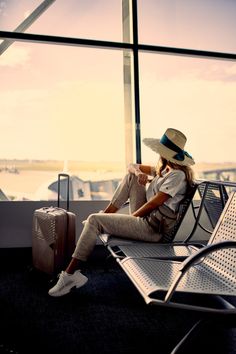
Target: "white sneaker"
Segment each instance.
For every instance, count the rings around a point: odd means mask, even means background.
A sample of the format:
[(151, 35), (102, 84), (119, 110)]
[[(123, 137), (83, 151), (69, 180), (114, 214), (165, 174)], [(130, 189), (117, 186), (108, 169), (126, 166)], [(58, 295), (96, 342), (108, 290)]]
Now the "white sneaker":
[(72, 288), (74, 287), (79, 288), (83, 286), (88, 280), (88, 278), (82, 274), (79, 270), (78, 270), (73, 273), (74, 274), (69, 274), (63, 271), (60, 274), (59, 279), (56, 285), (49, 290), (48, 293), (51, 296), (57, 297), (62, 296), (69, 293)]

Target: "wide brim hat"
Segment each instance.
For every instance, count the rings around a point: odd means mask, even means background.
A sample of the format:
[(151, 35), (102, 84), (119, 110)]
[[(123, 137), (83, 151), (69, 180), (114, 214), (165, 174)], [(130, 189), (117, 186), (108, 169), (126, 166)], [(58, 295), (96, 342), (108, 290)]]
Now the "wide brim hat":
[(171, 162), (179, 165), (186, 166), (194, 165), (196, 163), (192, 157), (188, 152), (184, 150), (187, 139), (185, 135), (181, 131), (172, 128), (168, 128), (164, 134), (161, 139), (151, 138), (144, 138), (143, 143), (152, 150), (157, 153), (162, 157)]

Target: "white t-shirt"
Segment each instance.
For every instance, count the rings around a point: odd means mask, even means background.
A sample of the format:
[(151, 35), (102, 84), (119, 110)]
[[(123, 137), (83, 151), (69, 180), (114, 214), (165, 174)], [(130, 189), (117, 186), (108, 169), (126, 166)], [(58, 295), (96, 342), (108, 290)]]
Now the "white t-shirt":
[(164, 204), (168, 207), (175, 212), (178, 210), (179, 205), (180, 201), (184, 198), (186, 191), (187, 187), (187, 183), (185, 173), (181, 170), (169, 169), (169, 172), (163, 171), (161, 178), (157, 175), (151, 182), (147, 189), (146, 194), (147, 202), (155, 195), (160, 191), (167, 194), (171, 196)]

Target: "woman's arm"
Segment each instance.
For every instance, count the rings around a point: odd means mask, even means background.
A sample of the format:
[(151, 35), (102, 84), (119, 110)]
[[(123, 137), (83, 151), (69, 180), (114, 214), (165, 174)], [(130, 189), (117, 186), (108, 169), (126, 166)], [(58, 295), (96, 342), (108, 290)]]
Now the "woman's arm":
[(153, 166), (138, 164), (130, 164), (128, 167), (128, 172), (132, 173), (136, 175), (138, 179), (138, 183), (145, 186), (147, 184), (148, 180), (148, 175), (150, 175), (154, 176), (155, 174), (155, 169)]
[(170, 198), (170, 195), (167, 194), (162, 192), (158, 192), (156, 195), (143, 205), (131, 215), (138, 217), (142, 217), (147, 215), (159, 206), (161, 205), (165, 202)]
[(147, 174), (148, 175), (152, 175), (153, 177), (153, 171), (155, 171), (155, 167), (154, 166), (138, 164), (129, 164), (128, 169), (129, 172), (135, 174), (136, 176), (141, 173)]

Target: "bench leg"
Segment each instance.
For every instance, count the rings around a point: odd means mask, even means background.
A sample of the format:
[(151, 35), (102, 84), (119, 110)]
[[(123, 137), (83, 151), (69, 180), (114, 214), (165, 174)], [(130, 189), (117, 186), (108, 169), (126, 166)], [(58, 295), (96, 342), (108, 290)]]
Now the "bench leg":
[(184, 346), (190, 339), (195, 331), (199, 330), (200, 324), (201, 326), (203, 322), (202, 318), (201, 320), (197, 321), (186, 334), (175, 347), (171, 352), (170, 354), (175, 354), (179, 353)]

